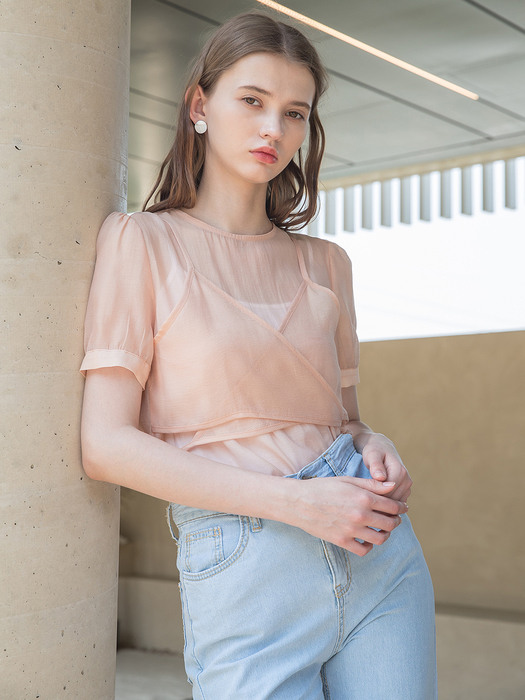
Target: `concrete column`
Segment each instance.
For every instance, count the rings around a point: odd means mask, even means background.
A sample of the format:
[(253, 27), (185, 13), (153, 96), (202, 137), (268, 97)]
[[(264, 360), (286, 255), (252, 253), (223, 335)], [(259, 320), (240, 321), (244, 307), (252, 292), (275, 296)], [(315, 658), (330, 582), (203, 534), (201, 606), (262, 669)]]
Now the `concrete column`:
[(381, 225), (387, 227), (392, 227), (393, 223), (392, 202), (392, 180), (389, 179), (381, 182)]
[(420, 175), (420, 218), (422, 221), (431, 222), (433, 214), (432, 208), (431, 181), (431, 173), (427, 173)]
[(367, 183), (362, 186), (362, 216), (361, 220), (363, 229), (372, 230), (374, 227), (374, 196), (373, 183)]
[(337, 196), (336, 189), (326, 191), (325, 210), (325, 233), (335, 236), (337, 232)]
[(495, 194), (494, 189), (495, 185), (494, 180), (494, 163), (483, 163), (483, 210), (491, 213), (495, 211)]
[(516, 159), (511, 159), (506, 161), (505, 162), (505, 207), (511, 209), (517, 209), (517, 176)]
[(473, 170), (472, 166), (467, 166), (461, 169), (461, 214), (472, 216), (473, 212)]
[(402, 177), (400, 181), (400, 222), (410, 225), (412, 224), (412, 176)]
[(452, 217), (452, 179), (451, 170), (446, 170), (441, 172), (441, 200), (440, 213), (441, 217), (451, 219)]
[(351, 186), (344, 189), (344, 230), (347, 232), (352, 233), (356, 231), (356, 220), (355, 191), (355, 187)]
[(0, 341), (0, 426), (2, 542), (0, 553), (0, 698), (100, 700), (114, 697), (119, 496), (117, 487), (89, 481), (80, 469), (79, 418), (83, 383), (78, 369), (82, 354), (82, 323), (93, 266), (95, 238), (101, 221), (110, 210), (125, 209), (130, 0), (92, 0), (3, 0), (0, 7), (3, 129), (0, 138), (2, 208), (0, 246), (1, 332)]

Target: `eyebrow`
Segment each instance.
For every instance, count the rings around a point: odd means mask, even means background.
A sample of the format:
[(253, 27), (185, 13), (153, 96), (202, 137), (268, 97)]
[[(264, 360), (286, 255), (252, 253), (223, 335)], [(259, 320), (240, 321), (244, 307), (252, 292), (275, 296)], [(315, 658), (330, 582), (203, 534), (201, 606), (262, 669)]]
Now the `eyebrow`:
[[(242, 89), (259, 92), (260, 94), (271, 97), (272, 93), (260, 87), (253, 85), (245, 85), (238, 88), (240, 90)], [(289, 103), (294, 106), (300, 106), (306, 108), (307, 110), (311, 110), (311, 106), (309, 103), (301, 101), (294, 100)]]

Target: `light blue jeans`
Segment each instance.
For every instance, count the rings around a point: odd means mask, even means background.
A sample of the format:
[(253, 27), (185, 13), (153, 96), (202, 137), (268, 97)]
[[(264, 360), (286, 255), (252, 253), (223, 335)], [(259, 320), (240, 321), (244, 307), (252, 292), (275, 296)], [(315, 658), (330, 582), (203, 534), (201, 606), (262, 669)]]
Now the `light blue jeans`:
[[(193, 698), (207, 700), (432, 700), (437, 697), (433, 587), (422, 552), (406, 514), (386, 542), (362, 558), (281, 522), (211, 512), (170, 504), (169, 515), (179, 530), (177, 564), (179, 569), (185, 641), (184, 658), (189, 681), (193, 686)], [(348, 475), (371, 478), (349, 435), (340, 435), (323, 455), (287, 479)]]

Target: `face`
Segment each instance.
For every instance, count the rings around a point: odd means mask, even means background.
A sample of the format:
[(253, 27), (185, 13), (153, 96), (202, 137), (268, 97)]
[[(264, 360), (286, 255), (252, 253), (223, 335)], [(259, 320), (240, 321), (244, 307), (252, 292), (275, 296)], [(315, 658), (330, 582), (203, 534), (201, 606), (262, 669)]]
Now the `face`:
[(208, 125), (206, 149), (205, 177), (233, 178), (259, 185), (265, 184), (280, 173), (287, 165), (301, 146), (307, 134), (309, 114), (315, 93), (314, 79), (308, 68), (277, 55), (261, 53), (255, 53), (242, 58), (222, 74), (211, 93), (205, 95), (200, 89), (193, 102), (192, 119), (205, 119)]

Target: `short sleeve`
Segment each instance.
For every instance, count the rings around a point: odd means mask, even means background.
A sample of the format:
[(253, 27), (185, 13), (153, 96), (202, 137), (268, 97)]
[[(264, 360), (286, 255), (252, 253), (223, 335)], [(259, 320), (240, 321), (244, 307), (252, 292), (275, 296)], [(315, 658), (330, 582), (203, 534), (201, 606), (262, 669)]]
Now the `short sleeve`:
[(338, 298), (340, 306), (340, 315), (335, 338), (338, 359), (341, 372), (341, 387), (347, 387), (359, 384), (359, 344), (356, 329), (356, 319), (353, 290), (352, 269), (351, 260), (343, 249), (333, 243), (330, 247), (330, 258), (332, 289)]
[(96, 262), (85, 319), (84, 338), (85, 355), (80, 370), (84, 375), (87, 370), (118, 366), (131, 370), (144, 389), (149, 374), (153, 355), (153, 342), (155, 318), (154, 290), (148, 253), (142, 232), (137, 223), (128, 214), (112, 213), (105, 220), (98, 235)]

